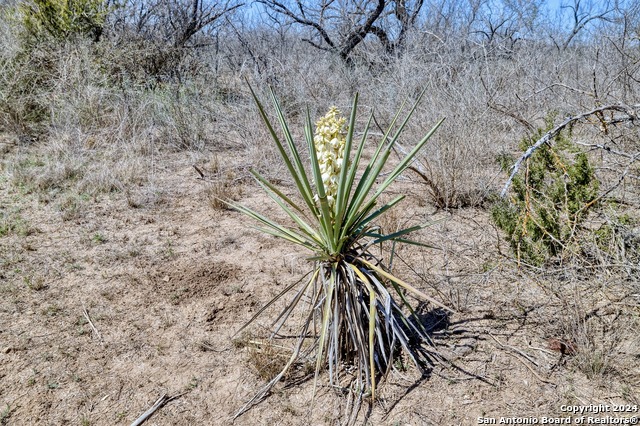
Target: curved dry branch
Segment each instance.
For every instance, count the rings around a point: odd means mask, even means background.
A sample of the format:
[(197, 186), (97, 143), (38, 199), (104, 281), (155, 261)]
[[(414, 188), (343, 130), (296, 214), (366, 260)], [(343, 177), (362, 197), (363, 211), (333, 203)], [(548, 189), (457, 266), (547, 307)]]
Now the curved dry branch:
[(320, 22), (314, 21), (308, 18), (302, 3), (296, 3), (301, 13), (297, 14), (289, 8), (284, 3), (274, 0), (258, 0), (258, 3), (260, 3), (271, 9), (277, 13), (284, 15), (291, 19), (295, 23), (315, 29), (321, 37), (331, 48), (335, 48), (335, 44), (329, 35), (326, 29), (322, 26)]
[(612, 119), (609, 124), (614, 124), (638, 120), (638, 111), (640, 108), (640, 104), (630, 106), (619, 104), (617, 105), (610, 105), (599, 107), (589, 111), (566, 119), (560, 124), (546, 133), (530, 147), (525, 152), (516, 162), (511, 168), (511, 173), (501, 192), (501, 197), (504, 198), (515, 176), (518, 172), (523, 162), (527, 160), (538, 148), (551, 140), (555, 137), (565, 128), (573, 123), (580, 121), (590, 116), (600, 114), (606, 111), (615, 111), (620, 112), (625, 115)]
[(385, 0), (378, 0), (376, 7), (368, 16), (364, 24), (353, 29), (342, 45), (339, 53), (342, 58), (346, 59), (354, 48), (371, 32), (371, 28), (381, 15), (386, 5)]
[[(411, 29), (415, 28), (420, 11), (424, 5), (424, 0), (377, 0), (366, 2), (361, 2), (357, 0), (347, 0), (339, 3), (334, 0), (326, 0), (316, 5), (298, 0), (255, 0), (275, 15), (279, 15), (287, 20), (289, 24), (293, 24), (307, 28), (314, 36), (315, 41), (308, 37), (302, 40), (316, 48), (334, 53), (347, 63), (351, 63), (351, 56), (358, 45), (369, 35), (377, 37), (383, 45), (386, 53), (390, 54), (404, 47), (407, 35)], [(398, 34), (387, 29), (389, 23), (399, 26)]]

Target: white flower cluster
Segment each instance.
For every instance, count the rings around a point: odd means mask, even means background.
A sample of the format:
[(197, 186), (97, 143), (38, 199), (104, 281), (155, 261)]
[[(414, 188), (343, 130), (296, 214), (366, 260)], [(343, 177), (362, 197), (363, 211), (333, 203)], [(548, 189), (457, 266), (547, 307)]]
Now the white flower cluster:
[(316, 129), (314, 137), (314, 144), (325, 191), (330, 208), (333, 209), (338, 188), (338, 183), (343, 161), (347, 130), (346, 121), (337, 108), (332, 107), (326, 115), (318, 120), (316, 124)]

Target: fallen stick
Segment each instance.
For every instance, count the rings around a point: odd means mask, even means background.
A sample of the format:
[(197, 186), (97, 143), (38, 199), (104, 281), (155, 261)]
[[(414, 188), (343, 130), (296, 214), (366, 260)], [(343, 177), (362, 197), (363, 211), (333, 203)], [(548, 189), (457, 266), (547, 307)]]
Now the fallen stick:
[(555, 382), (542, 378), (539, 374), (534, 371), (532, 367), (527, 364), (522, 358), (515, 353), (510, 353), (510, 354), (523, 364), (538, 380), (546, 384), (552, 385), (556, 387), (558, 386)]
[(145, 412), (133, 422), (130, 426), (138, 426), (142, 424), (158, 410), (170, 401), (179, 397), (184, 394), (180, 394), (170, 398), (167, 394), (163, 394), (154, 404), (154, 405)]
[(538, 366), (537, 362), (533, 359), (527, 354), (520, 350), (512, 346), (508, 345), (505, 344), (499, 341), (493, 334), (489, 333), (487, 333), (490, 337), (502, 347), (510, 350), (522, 356), (536, 366)]
[(558, 385), (552, 381), (543, 378), (530, 366), (523, 360), (523, 357), (535, 365), (538, 366), (538, 365), (530, 356), (514, 347), (504, 344), (495, 337), (490, 333), (487, 334), (501, 346), (505, 348), (509, 349), (513, 352), (506, 352), (515, 358), (519, 361), (541, 382), (555, 386)]
[(89, 315), (87, 310), (83, 306), (83, 313), (86, 319), (92, 330), (100, 341), (102, 338), (99, 332), (93, 323)]

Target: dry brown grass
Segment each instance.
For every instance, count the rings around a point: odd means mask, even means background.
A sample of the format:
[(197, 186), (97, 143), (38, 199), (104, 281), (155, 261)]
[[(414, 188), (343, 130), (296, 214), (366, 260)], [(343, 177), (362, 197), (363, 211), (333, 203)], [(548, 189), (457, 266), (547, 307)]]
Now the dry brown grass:
[(248, 361), (257, 376), (264, 381), (269, 381), (283, 370), (290, 357), (289, 348), (277, 346), (271, 342), (260, 342), (250, 341), (248, 344)]

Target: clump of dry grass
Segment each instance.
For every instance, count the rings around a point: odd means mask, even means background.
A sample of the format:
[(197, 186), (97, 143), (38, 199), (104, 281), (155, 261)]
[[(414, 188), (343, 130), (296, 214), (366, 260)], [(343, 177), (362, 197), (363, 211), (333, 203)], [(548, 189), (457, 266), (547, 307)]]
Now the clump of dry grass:
[(222, 181), (216, 181), (209, 184), (206, 191), (209, 201), (210, 206), (215, 210), (224, 210), (229, 209), (228, 201), (233, 200), (237, 200), (241, 195), (240, 187), (236, 185), (233, 185), (232, 180), (224, 180)]
[(247, 342), (248, 350), (248, 360), (256, 375), (263, 380), (270, 380), (283, 370), (290, 356), (290, 352), (289, 348), (276, 345), (270, 341), (264, 342), (252, 341)]
[[(551, 329), (564, 345), (558, 351), (567, 357), (567, 366), (580, 372), (589, 380), (600, 381), (615, 378), (623, 383), (627, 382), (633, 375), (629, 376), (631, 365), (628, 355), (640, 351), (640, 340), (637, 335), (640, 318), (633, 310), (632, 299), (628, 294), (617, 294), (613, 291), (602, 289), (598, 297), (594, 297), (588, 284), (580, 282), (579, 277), (571, 277), (565, 287), (556, 290), (556, 297), (565, 308), (556, 313), (558, 320)], [(619, 291), (626, 292), (624, 285), (616, 284), (612, 286)], [(550, 349), (554, 349), (550, 341)]]
[(201, 179), (205, 180), (206, 186), (205, 193), (208, 199), (210, 206), (215, 210), (225, 210), (230, 208), (228, 203), (239, 200), (243, 194), (243, 179), (238, 177), (235, 171), (227, 165), (223, 167), (221, 163), (220, 156), (214, 155), (212, 159), (201, 169), (195, 166), (195, 168)]

